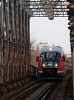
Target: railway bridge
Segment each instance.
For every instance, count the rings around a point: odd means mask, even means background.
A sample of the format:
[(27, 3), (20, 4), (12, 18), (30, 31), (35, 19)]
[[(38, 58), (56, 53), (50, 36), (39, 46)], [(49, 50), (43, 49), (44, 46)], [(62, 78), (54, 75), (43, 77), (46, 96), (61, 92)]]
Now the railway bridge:
[[(2, 88), (1, 88), (3, 85), (6, 86), (6, 84), (11, 83), (17, 82), (21, 80), (22, 82), (28, 79), (29, 75), (30, 63), (31, 54), (30, 53), (30, 17), (48, 17), (50, 21), (54, 19), (54, 17), (68, 17), (69, 21), (70, 21), (69, 23), (70, 35), (71, 54), (72, 62), (72, 72), (73, 86), (74, 84), (74, 0), (0, 0), (0, 93), (2, 90)], [(73, 97), (74, 95), (74, 85), (73, 87)]]

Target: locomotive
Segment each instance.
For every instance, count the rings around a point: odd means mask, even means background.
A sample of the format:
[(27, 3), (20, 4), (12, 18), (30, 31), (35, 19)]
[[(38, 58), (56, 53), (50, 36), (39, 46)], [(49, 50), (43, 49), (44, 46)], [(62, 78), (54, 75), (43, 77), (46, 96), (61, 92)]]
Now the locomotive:
[(38, 63), (38, 77), (42, 78), (57, 77), (64, 75), (66, 71), (65, 62), (65, 55), (62, 48), (58, 46), (55, 46), (51, 47), (44, 47), (39, 50), (39, 54), (36, 58), (36, 60)]

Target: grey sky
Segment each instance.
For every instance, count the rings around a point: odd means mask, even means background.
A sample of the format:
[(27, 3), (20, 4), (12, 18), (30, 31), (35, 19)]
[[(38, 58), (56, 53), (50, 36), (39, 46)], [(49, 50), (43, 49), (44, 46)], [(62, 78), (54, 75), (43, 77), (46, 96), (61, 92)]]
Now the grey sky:
[(48, 42), (50, 46), (51, 45), (54, 45), (52, 44), (57, 45), (58, 45), (62, 47), (64, 49), (65, 53), (70, 53), (70, 44), (69, 37), (70, 39), (69, 35), (69, 31), (70, 32), (68, 28), (68, 18), (66, 17), (61, 17), (63, 18), (57, 17), (59, 18), (54, 18), (54, 20), (49, 20), (48, 18), (38, 17), (36, 18), (34, 17), (30, 19), (30, 30), (31, 38), (35, 38), (36, 39), (36, 43), (43, 42)]

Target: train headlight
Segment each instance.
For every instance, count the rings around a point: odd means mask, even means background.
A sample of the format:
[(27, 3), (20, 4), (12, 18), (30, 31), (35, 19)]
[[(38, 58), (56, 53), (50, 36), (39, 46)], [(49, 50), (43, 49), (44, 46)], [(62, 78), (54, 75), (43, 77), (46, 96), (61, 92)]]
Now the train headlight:
[(45, 64), (42, 65), (45, 66)]
[(55, 67), (59, 67), (58, 66), (57, 62), (56, 64), (54, 64)]

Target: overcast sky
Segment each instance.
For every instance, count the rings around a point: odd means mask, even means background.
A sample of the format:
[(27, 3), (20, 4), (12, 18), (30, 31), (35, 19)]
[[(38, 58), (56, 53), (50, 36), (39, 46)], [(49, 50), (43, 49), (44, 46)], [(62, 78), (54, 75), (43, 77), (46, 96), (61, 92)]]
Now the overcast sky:
[(68, 28), (68, 18), (66, 17), (59, 18), (61, 17), (54, 18), (54, 20), (49, 20), (46, 16), (45, 18), (41, 17), (32, 17), (30, 20), (30, 34), (31, 38), (32, 38), (36, 39), (36, 43), (43, 42), (48, 42), (49, 45), (54, 45), (52, 44), (59, 46), (61, 46), (64, 50), (65, 53), (70, 53), (70, 44), (69, 37), (70, 39), (69, 32), (70, 32)]

